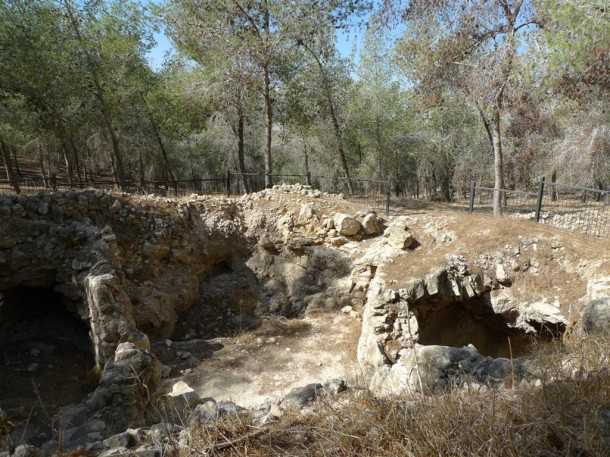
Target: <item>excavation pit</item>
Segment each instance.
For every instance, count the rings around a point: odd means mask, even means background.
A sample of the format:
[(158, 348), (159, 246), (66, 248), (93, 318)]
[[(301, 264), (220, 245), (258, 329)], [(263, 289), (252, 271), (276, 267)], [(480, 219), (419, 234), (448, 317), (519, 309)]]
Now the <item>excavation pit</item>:
[(18, 287), (0, 293), (0, 405), (12, 419), (17, 427), (13, 434), (33, 444), (41, 444), (51, 437), (52, 417), (63, 406), (81, 401), (95, 386), (95, 379), (93, 375), (94, 360), (87, 324), (66, 307), (64, 297), (51, 289)]

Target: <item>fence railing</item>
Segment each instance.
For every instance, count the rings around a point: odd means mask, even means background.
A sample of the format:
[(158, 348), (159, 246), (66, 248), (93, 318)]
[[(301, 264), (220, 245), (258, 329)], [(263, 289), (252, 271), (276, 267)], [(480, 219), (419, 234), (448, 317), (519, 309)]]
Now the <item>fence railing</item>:
[(468, 200), (470, 212), (491, 212), (493, 208), (494, 195), (499, 194), (502, 214), (532, 220), (566, 230), (583, 233), (590, 236), (600, 238), (610, 238), (610, 191), (552, 183), (548, 183), (542, 178), (539, 183), (536, 191), (524, 191), (508, 189), (496, 189), (489, 187), (477, 185), (473, 182), (470, 189)]
[[(543, 178), (534, 190), (499, 189), (489, 186), (477, 185), (473, 180), (467, 195), (466, 206), (470, 212), (492, 212), (494, 197), (498, 193), (503, 214), (530, 220), (568, 230), (583, 233), (594, 237), (610, 239), (610, 190), (602, 190), (545, 182)], [(384, 210), (388, 215), (392, 205), (399, 205), (402, 199), (412, 199), (417, 197), (405, 193), (401, 188), (398, 181), (353, 177), (321, 176), (290, 174), (276, 174), (268, 176), (273, 184), (298, 184), (329, 193), (342, 193), (346, 198), (366, 205), (373, 209)], [(137, 194), (152, 194), (170, 197), (179, 197), (192, 194), (237, 196), (266, 189), (266, 176), (261, 173), (242, 173), (227, 171), (225, 175), (187, 180), (151, 180), (126, 181), (119, 187), (122, 191)], [(108, 178), (69, 183), (64, 180), (54, 181), (40, 177), (21, 177), (17, 183), (0, 179), (0, 194), (13, 193), (18, 189), (20, 193), (29, 194), (45, 191), (91, 188), (109, 190), (119, 189), (117, 183)]]
[(62, 180), (53, 181), (39, 177), (28, 177), (19, 179), (17, 185), (4, 180), (0, 180), (0, 194), (12, 194), (16, 193), (27, 194), (32, 194), (47, 191), (59, 191), (94, 188), (92, 189), (113, 190), (119, 189), (125, 192), (136, 194), (152, 194), (172, 197), (183, 196), (191, 194), (220, 194), (226, 192), (224, 179), (218, 177), (187, 180), (179, 180), (169, 181), (165, 180), (153, 181), (148, 180), (136, 181), (128, 180), (123, 182), (121, 186), (112, 179), (101, 179), (82, 181), (76, 181), (71, 184)]
[(124, 181), (121, 185), (109, 179), (67, 183), (63, 181), (50, 182), (40, 177), (32, 177), (20, 180), (16, 185), (5, 180), (0, 180), (0, 194), (16, 193), (31, 194), (40, 192), (91, 188), (109, 190), (119, 189), (124, 192), (136, 194), (152, 194), (170, 197), (179, 197), (192, 194), (237, 196), (260, 191), (266, 188), (266, 178), (270, 178), (273, 185), (293, 185), (298, 184), (329, 193), (342, 193), (347, 198), (367, 205), (372, 208), (385, 210), (389, 214), (391, 193), (389, 181), (353, 177), (349, 178), (290, 174), (267, 175), (259, 173), (243, 173), (228, 171), (224, 176), (188, 180), (132, 181)]

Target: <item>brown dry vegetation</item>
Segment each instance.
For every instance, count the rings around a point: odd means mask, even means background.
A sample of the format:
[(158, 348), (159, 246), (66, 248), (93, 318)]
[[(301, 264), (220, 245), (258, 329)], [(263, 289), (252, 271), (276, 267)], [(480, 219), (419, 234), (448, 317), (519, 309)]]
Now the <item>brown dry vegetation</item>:
[[(513, 289), (517, 298), (526, 301), (532, 301), (555, 294), (562, 305), (562, 310), (567, 312), (567, 305), (576, 303), (585, 293), (585, 283), (577, 271), (578, 267), (594, 266), (596, 271), (600, 273), (610, 274), (610, 240), (600, 240), (564, 231), (532, 222), (508, 218), (497, 219), (484, 215), (474, 215), (450, 210), (436, 214), (407, 211), (403, 213), (414, 218), (411, 229), (420, 245), (412, 252), (383, 267), (382, 271), (388, 281), (394, 280), (393, 286), (397, 287), (414, 279), (420, 278), (447, 262), (447, 255), (454, 254), (463, 255), (470, 266), (479, 255), (494, 253), (509, 245), (514, 247), (519, 245), (520, 240), (539, 240), (538, 248), (535, 253), (527, 253), (528, 257), (535, 258), (538, 265), (538, 275), (516, 273)], [(439, 242), (424, 226), (432, 221), (438, 221), (439, 232), (447, 231), (455, 234), (455, 241), (448, 243)], [(554, 252), (551, 248), (551, 240), (556, 240), (562, 247), (560, 251)], [(570, 272), (563, 268), (562, 262), (571, 266)]]
[(382, 400), (374, 398), (364, 390), (355, 390), (336, 399), (323, 398), (315, 406), (315, 412), (309, 414), (289, 413), (277, 423), (263, 427), (255, 427), (248, 416), (229, 417), (215, 425), (193, 431), (191, 448), (182, 451), (181, 457), (191, 457), (204, 455), (240, 457), (247, 456), (376, 456), (380, 457), (411, 456), (492, 456), (496, 457), (539, 456), (559, 456), (606, 457), (610, 451), (610, 371), (608, 367), (610, 338), (589, 338), (570, 340), (560, 347), (537, 354), (536, 359), (542, 370), (542, 386), (520, 385), (514, 388), (497, 390), (456, 388), (442, 395), (418, 398), (410, 397)]

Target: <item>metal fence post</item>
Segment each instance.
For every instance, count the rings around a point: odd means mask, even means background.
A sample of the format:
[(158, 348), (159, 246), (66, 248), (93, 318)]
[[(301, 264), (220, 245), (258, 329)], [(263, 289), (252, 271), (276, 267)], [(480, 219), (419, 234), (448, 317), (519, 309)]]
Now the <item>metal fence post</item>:
[(536, 211), (536, 222), (540, 222), (542, 206), (543, 202), (544, 192), (545, 182), (545, 178), (544, 175), (541, 179), (539, 186), (539, 190), (538, 195)]
[(231, 174), (230, 170), (227, 170), (226, 175), (226, 193), (227, 197), (230, 197), (231, 193)]
[(472, 180), (471, 178), (470, 189), (469, 211), (471, 213), (475, 212), (474, 211), (475, 196), (476, 188), (476, 182), (473, 178)]

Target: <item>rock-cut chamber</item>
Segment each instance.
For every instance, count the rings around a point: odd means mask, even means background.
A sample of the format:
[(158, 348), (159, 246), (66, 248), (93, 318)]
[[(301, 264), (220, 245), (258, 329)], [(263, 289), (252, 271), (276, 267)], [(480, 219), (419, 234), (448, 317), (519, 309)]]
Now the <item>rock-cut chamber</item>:
[(24, 419), (26, 433), (30, 430), (47, 430), (37, 437), (31, 437), (30, 442), (44, 441), (50, 431), (51, 418), (60, 407), (80, 400), (96, 386), (93, 375), (94, 359), (87, 323), (70, 309), (62, 295), (49, 288), (17, 287), (0, 293), (0, 406), (19, 423)]

